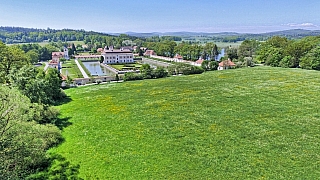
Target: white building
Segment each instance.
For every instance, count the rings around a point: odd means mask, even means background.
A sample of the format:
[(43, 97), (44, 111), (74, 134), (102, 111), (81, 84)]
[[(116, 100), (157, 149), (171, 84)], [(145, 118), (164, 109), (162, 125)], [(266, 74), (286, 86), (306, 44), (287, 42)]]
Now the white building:
[(102, 53), (101, 55), (104, 59), (103, 63), (106, 64), (115, 64), (134, 63), (133, 57), (133, 53), (129, 50), (121, 49), (113, 49), (113, 47), (108, 48), (106, 47)]

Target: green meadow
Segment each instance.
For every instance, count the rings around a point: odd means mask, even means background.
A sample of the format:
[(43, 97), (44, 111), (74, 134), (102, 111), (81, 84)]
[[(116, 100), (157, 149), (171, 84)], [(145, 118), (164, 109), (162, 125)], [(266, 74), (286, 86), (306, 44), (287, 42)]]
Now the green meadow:
[(61, 112), (61, 118), (69, 119), (72, 124), (64, 128), (63, 133), (65, 140), (61, 145), (51, 151), (65, 156), (71, 163), (80, 165), (80, 176), (85, 179), (316, 179), (320, 177), (320, 87), (320, 72), (297, 69), (287, 69), (264, 67), (255, 67), (223, 71), (207, 72), (200, 75), (182, 76), (148, 80), (119, 83), (103, 84), (76, 88), (66, 90), (66, 94), (70, 96), (71, 101), (58, 107)]

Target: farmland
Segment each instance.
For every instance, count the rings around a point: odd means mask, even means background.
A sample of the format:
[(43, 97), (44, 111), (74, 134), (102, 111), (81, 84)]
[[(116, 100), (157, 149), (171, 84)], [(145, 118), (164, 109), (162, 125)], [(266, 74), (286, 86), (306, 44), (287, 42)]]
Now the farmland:
[(207, 72), (200, 75), (184, 76), (120, 83), (115, 83), (75, 88), (66, 90), (67, 95), (71, 97), (71, 102), (59, 106), (61, 113), (61, 118), (67, 118), (73, 124), (62, 130), (66, 141), (51, 151), (56, 152), (66, 157), (71, 163), (80, 165), (80, 177), (87, 179), (315, 179), (320, 177), (320, 139), (319, 131), (320, 125), (319, 72), (296, 69), (288, 69), (264, 67), (255, 67), (223, 71)]

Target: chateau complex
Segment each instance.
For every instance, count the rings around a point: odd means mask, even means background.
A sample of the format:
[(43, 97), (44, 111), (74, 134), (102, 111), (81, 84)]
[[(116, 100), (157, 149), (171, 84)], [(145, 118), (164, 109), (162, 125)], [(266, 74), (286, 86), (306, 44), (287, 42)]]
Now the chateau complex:
[(129, 50), (125, 49), (113, 49), (112, 45), (110, 48), (106, 47), (105, 46), (104, 50), (101, 55), (104, 59), (103, 63), (105, 64), (109, 64), (126, 63), (134, 63), (133, 57), (133, 53)]

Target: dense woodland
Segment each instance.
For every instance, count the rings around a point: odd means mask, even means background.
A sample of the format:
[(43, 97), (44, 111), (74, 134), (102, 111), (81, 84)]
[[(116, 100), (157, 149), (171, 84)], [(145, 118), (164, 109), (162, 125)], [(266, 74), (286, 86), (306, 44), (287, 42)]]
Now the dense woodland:
[[(58, 179), (68, 176), (77, 178), (77, 166), (70, 165), (63, 157), (53, 154), (47, 154), (47, 150), (63, 141), (61, 134), (61, 129), (67, 125), (67, 121), (58, 118), (59, 111), (52, 106), (67, 100), (66, 96), (60, 87), (62, 82), (59, 72), (55, 69), (49, 69), (46, 73), (38, 68), (34, 67), (24, 51), (17, 46), (7, 46), (0, 42), (0, 81), (2, 85), (0, 87), (0, 155), (1, 159), (0, 164), (0, 179), (25, 179), (28, 177), (31, 179), (48, 179), (54, 177)], [(55, 172), (58, 168), (60, 172)]]

